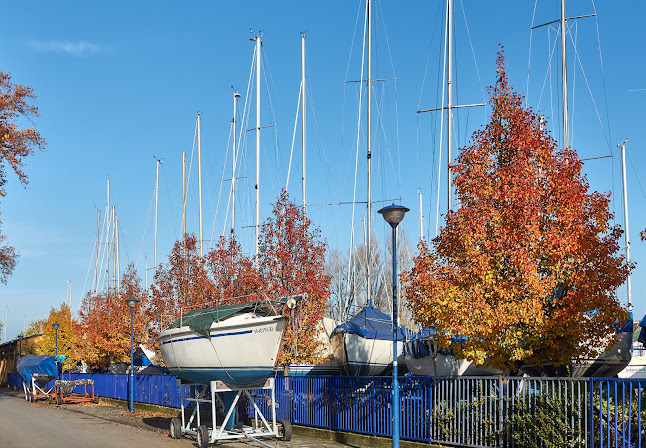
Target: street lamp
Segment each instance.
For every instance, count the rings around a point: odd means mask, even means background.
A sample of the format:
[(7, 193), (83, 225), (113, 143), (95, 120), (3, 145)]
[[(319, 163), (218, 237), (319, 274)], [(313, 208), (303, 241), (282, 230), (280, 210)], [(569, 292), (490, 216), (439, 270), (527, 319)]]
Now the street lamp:
[(392, 448), (399, 448), (400, 430), (400, 412), (397, 355), (397, 332), (398, 328), (397, 323), (397, 262), (396, 257), (397, 253), (396, 246), (396, 229), (407, 211), (411, 210), (403, 206), (393, 204), (383, 208), (378, 211), (390, 225), (392, 229), (392, 247), (393, 291), (393, 315), (392, 319), (393, 341), (393, 375), (392, 386), (393, 390), (392, 403), (393, 414), (392, 431)]
[(134, 337), (133, 324), (134, 314), (134, 309), (139, 300), (134, 298), (130, 298), (125, 300), (127, 304), (130, 309), (131, 325), (131, 329), (130, 366), (130, 383), (129, 387), (130, 391), (130, 408), (129, 410), (132, 414), (134, 411), (134, 374), (133, 370), (134, 358), (134, 350), (133, 345)]
[(55, 323), (51, 324), (55, 331), (55, 361), (57, 368), (57, 379), (61, 380), (60, 379), (59, 371), (58, 366), (58, 330), (60, 326), (60, 324), (55, 322)]

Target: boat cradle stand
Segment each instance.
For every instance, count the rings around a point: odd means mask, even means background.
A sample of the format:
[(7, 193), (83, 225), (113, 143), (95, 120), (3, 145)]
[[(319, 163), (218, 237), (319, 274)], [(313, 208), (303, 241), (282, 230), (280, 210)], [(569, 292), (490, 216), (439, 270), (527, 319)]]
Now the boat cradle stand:
[(47, 384), (55, 377), (49, 375), (33, 373), (30, 383), (22, 382), (25, 399), (30, 402), (35, 402), (40, 399), (51, 399), (52, 393), (54, 387), (47, 389)]
[[(220, 381), (212, 381), (207, 385), (185, 382), (178, 378), (177, 383), (180, 389), (181, 419), (177, 417), (171, 420), (170, 429), (171, 437), (177, 439), (187, 435), (196, 436), (198, 448), (205, 448), (222, 440), (248, 439), (267, 448), (276, 448), (264, 442), (260, 438), (270, 437), (287, 441), (291, 439), (292, 432), (291, 423), (286, 419), (281, 420), (279, 425), (276, 421), (275, 392), (275, 379), (269, 378), (260, 385), (248, 388), (233, 388)], [(236, 421), (235, 412), (239, 399), (244, 394), (253, 406), (255, 426), (245, 426)], [(271, 390), (271, 420), (267, 421), (257, 404), (251, 390)], [(204, 405), (203, 409), (210, 404), (211, 421), (209, 427), (201, 421), (200, 404)], [(219, 402), (225, 412), (224, 422), (218, 426), (216, 419), (216, 404)], [(236, 393), (231, 403), (227, 407), (220, 394), (232, 392)], [(183, 386), (206, 386), (200, 391), (195, 387), (190, 388), (194, 396), (185, 397)], [(195, 403), (189, 419), (185, 419), (190, 410), (185, 407), (185, 402)]]

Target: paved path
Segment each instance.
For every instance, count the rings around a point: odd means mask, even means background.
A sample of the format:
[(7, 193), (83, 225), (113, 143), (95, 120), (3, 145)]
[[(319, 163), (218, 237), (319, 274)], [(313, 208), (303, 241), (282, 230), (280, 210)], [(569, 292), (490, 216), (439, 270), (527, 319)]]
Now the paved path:
[[(175, 440), (170, 438), (168, 432), (170, 417), (162, 414), (138, 411), (131, 415), (124, 407), (107, 405), (81, 404), (60, 406), (50, 405), (43, 401), (32, 403), (25, 401), (23, 394), (6, 389), (0, 389), (0, 448), (42, 447), (55, 448), (112, 448), (129, 447), (182, 448), (197, 447), (195, 440), (190, 438)], [(290, 442), (265, 439), (269, 444), (278, 448), (348, 448), (344, 445), (295, 435)], [(217, 447), (228, 448), (262, 447), (245, 441), (218, 443)]]
[(112, 448), (153, 446), (161, 448), (186, 448), (196, 446), (191, 439), (173, 440), (164, 434), (108, 421), (60, 407), (30, 403), (22, 399), (0, 393), (0, 445), (4, 448), (40, 447), (55, 448), (71, 448), (108, 447)]

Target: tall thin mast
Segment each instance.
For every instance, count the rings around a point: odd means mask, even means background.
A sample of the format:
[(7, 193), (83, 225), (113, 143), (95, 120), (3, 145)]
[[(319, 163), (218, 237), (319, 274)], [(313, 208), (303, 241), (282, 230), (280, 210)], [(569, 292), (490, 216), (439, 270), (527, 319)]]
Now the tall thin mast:
[(452, 201), (453, 194), (452, 171), (450, 166), (453, 161), (452, 149), (453, 143), (453, 109), (468, 107), (475, 107), (486, 106), (482, 103), (461, 105), (453, 105), (453, 45), (454, 35), (453, 31), (454, 25), (454, 4), (453, 0), (447, 0), (446, 23), (446, 41), (447, 45), (445, 55), (447, 62), (446, 72), (447, 78), (447, 105), (435, 108), (422, 110), (418, 110), (417, 113), (421, 113), (446, 110), (447, 114), (447, 206), (447, 210), (451, 211), (453, 206)]
[(113, 268), (113, 291), (116, 292), (116, 282), (117, 284), (116, 275), (116, 265), (117, 267), (116, 260), (116, 212), (114, 204), (112, 207), (112, 223), (113, 229), (112, 238), (112, 242), (113, 248), (112, 246)]
[(104, 255), (106, 259), (106, 278), (105, 276), (106, 291), (109, 292), (110, 286), (109, 272), (110, 266), (109, 246), (110, 244), (109, 235), (111, 223), (110, 214), (110, 180), (108, 175), (107, 184), (107, 190), (106, 217), (106, 237), (105, 250)]
[(115, 216), (115, 232), (116, 236), (115, 240), (116, 252), (116, 257), (115, 270), (116, 274), (115, 287), (118, 294), (120, 291), (120, 263), (119, 240), (119, 222), (118, 217)]
[(371, 97), (372, 81), (371, 77), (372, 67), (372, 27), (371, 4), (370, 0), (366, 0), (368, 21), (368, 65), (367, 88), (367, 220), (366, 242), (367, 286), (367, 302), (370, 307), (372, 305), (371, 270), (372, 257), (371, 256), (371, 212), (372, 208), (371, 189)]
[(301, 85), (302, 107), (302, 189), (303, 211), (306, 215), (307, 202), (306, 185), (306, 104), (305, 57), (305, 36), (302, 32), (301, 36), (302, 56), (302, 76)]
[(157, 240), (158, 218), (158, 203), (159, 181), (159, 171), (160, 159), (157, 159), (156, 166), (156, 172), (155, 195), (155, 217), (154, 240), (154, 268), (153, 266), (154, 279), (156, 275), (157, 261)]
[(199, 229), (200, 251), (200, 257), (203, 257), (203, 234), (202, 211), (202, 182), (201, 159), (201, 117), (198, 111), (197, 120), (198, 149), (198, 176), (199, 216)]
[(100, 238), (100, 211), (97, 207), (97, 226), (96, 241), (95, 250), (96, 254), (95, 259), (95, 266), (94, 275), (93, 290), (95, 294), (97, 292), (98, 282), (98, 260), (99, 256)]
[(448, 172), (447, 176), (448, 188), (448, 211), (452, 210), (452, 175), (451, 164), (453, 160), (452, 155), (453, 120), (452, 114), (453, 100), (452, 76), (453, 72), (453, 17), (454, 7), (453, 0), (448, 0), (447, 5), (447, 32), (448, 36), (447, 59), (447, 109), (447, 160)]
[(182, 241), (184, 241), (186, 233), (186, 152), (182, 152), (182, 189), (183, 187), (182, 194)]
[[(622, 166), (622, 176), (623, 188), (624, 210), (625, 242), (626, 264), (630, 265), (630, 242), (629, 233), (628, 214), (627, 191), (626, 169), (625, 158), (626, 140), (621, 144), (617, 146), (621, 148)], [(632, 312), (633, 307), (631, 293), (631, 278), (629, 272), (626, 283), (627, 287), (627, 305), (629, 312)]]
[(236, 135), (237, 129), (236, 118), (237, 104), (237, 100), (241, 95), (234, 89), (233, 100), (233, 111), (232, 126), (233, 130), (232, 133), (233, 137), (232, 164), (231, 199), (231, 211), (232, 215), (231, 220), (231, 234), (233, 237), (235, 230), (235, 192), (236, 172), (237, 156)]
[(255, 39), (256, 43), (256, 124), (256, 182), (255, 186), (256, 194), (256, 209), (255, 232), (255, 255), (258, 256), (259, 250), (259, 244), (260, 212), (260, 193), (259, 189), (260, 169), (260, 89), (261, 61), (261, 38), (258, 34)]
[(422, 192), (418, 190), (419, 204), (419, 232), (420, 230), (419, 237), (420, 241), (422, 240), (424, 235), (423, 232), (423, 211)]
[(565, 12), (566, 8), (565, 4), (565, 0), (561, 0), (561, 49), (562, 57), (561, 61), (562, 75), (562, 91), (563, 99), (562, 103), (563, 111), (562, 109), (563, 119), (563, 145), (564, 149), (569, 149), (569, 135), (568, 112), (568, 100), (567, 77), (566, 39), (567, 32), (566, 23), (566, 17)]

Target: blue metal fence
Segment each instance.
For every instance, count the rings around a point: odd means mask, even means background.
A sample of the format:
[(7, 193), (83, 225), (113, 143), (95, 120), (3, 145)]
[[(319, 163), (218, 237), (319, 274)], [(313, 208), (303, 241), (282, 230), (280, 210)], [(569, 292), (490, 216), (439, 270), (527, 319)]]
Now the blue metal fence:
[[(530, 414), (538, 414), (554, 403), (563, 408), (557, 417), (562, 428), (571, 433), (576, 443), (570, 446), (597, 448), (646, 448), (646, 380), (547, 378), (454, 378), (402, 377), (400, 381), (401, 438), (420, 442), (477, 447), (515, 447), (518, 442), (509, 437), (509, 429)], [(387, 377), (300, 376), (295, 377), (276, 376), (275, 403), (268, 390), (255, 390), (253, 394), (262, 412), (270, 416), (271, 405), (275, 407), (278, 419), (285, 418), (298, 425), (387, 437), (391, 436), (392, 406), (392, 379)], [(180, 390), (173, 375), (135, 375), (134, 401), (176, 408), (180, 407)], [(90, 378), (94, 380), (95, 392), (104, 397), (128, 400), (128, 374), (71, 374), (71, 379)], [(19, 386), (21, 379), (13, 372), (9, 377), (9, 384)], [(189, 390), (184, 390), (184, 396), (189, 396)], [(247, 410), (253, 417), (253, 408)]]

